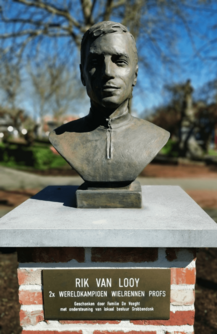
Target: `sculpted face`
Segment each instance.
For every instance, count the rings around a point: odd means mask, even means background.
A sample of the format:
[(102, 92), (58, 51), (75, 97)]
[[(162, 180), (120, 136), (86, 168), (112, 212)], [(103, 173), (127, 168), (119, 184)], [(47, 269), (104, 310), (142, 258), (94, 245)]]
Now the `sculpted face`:
[[(78, 207), (82, 201), (81, 198), (85, 198), (86, 207), (117, 207), (116, 203), (127, 207), (129, 199), (129, 207), (133, 207), (141, 196), (141, 192), (138, 187), (131, 184), (146, 166), (160, 150), (169, 138), (168, 132), (144, 120), (132, 116), (129, 112), (129, 105), (128, 101), (131, 97), (132, 91), (137, 79), (137, 56), (134, 38), (122, 24), (110, 21), (104, 21), (96, 24), (86, 31), (81, 41), (81, 79), (91, 100), (91, 109), (88, 115), (77, 120), (69, 122), (52, 131), (49, 136), (50, 141), (63, 158), (78, 172), (85, 182), (78, 191), (77, 199)], [(95, 198), (96, 188), (101, 188), (99, 203)], [(116, 200), (120, 190), (122, 195), (126, 192), (125, 200)], [(130, 197), (136, 193), (136, 197)], [(139, 207), (141, 207), (141, 201), (139, 201)]]
[(92, 42), (88, 42), (86, 49), (86, 57), (85, 62), (81, 68), (81, 76), (82, 82), (86, 87), (87, 93), (91, 100), (93, 105), (97, 107), (102, 107), (110, 109), (114, 109), (120, 106), (120, 105), (131, 97), (133, 87), (136, 83), (137, 77), (138, 67), (136, 63), (134, 51), (133, 52), (131, 37), (125, 33), (112, 33), (99, 37)]

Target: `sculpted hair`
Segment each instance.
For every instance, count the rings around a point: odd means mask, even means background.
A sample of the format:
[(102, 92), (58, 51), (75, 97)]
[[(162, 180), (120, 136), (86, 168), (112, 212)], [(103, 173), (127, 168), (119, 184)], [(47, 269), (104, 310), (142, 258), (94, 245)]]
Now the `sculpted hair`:
[(128, 34), (131, 38), (132, 42), (132, 48), (134, 52), (135, 56), (136, 64), (138, 63), (138, 57), (135, 39), (125, 26), (119, 23), (110, 21), (104, 21), (94, 25), (86, 31), (84, 35), (83, 36), (81, 44), (81, 65), (83, 66), (85, 58), (86, 53), (86, 49), (87, 43), (92, 41), (101, 36), (112, 33), (124, 33)]

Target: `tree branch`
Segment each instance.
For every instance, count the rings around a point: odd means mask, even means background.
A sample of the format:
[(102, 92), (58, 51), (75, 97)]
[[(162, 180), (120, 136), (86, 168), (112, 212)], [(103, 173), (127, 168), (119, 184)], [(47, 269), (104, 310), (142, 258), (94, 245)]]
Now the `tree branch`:
[(58, 33), (60, 34), (49, 32), (49, 30), (43, 29), (39, 30), (39, 29), (37, 30), (25, 30), (23, 31), (6, 34), (0, 35), (1, 38), (4, 39), (16, 37), (19, 37), (27, 35), (34, 37), (34, 36), (45, 35), (52, 37), (61, 37), (65, 36), (66, 37), (70, 35), (67, 33)]
[(112, 9), (117, 8), (126, 4), (126, 0), (121, 0), (115, 3), (112, 3)]
[(27, 6), (39, 8), (47, 11), (50, 13), (55, 15), (64, 17), (75, 26), (80, 29), (81, 29), (81, 25), (72, 17), (68, 11), (57, 7), (56, 6), (47, 4), (40, 1), (35, 2), (31, 2), (26, 0), (12, 0), (15, 2), (26, 5)]
[(82, 9), (85, 22), (85, 25), (87, 26), (87, 30), (93, 23), (92, 14), (92, 5), (91, 0), (81, 0)]
[(107, 0), (106, 2), (106, 6), (104, 16), (104, 21), (108, 21), (111, 15), (112, 7), (113, 0)]

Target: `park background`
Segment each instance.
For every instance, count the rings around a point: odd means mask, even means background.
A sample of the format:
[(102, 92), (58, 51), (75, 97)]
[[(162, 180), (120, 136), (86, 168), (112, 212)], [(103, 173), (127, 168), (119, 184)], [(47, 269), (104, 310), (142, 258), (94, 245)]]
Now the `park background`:
[[(84, 116), (89, 112), (89, 102), (84, 87), (80, 84), (79, 66), (81, 37), (92, 24), (105, 20), (119, 22), (127, 26), (136, 39), (139, 59), (139, 76), (130, 105), (130, 111), (134, 116), (146, 119), (162, 127), (171, 133), (170, 140), (153, 161), (142, 172), (139, 178), (142, 185), (180, 185), (217, 223), (217, 19), (217, 2), (212, 0), (30, 0), (3, 0), (0, 9), (0, 182), (0, 217), (48, 185), (57, 184), (81, 184), (82, 180), (66, 163), (49, 144), (48, 135), (50, 131), (60, 125)], [(217, 334), (217, 328), (217, 250), (205, 248), (198, 251), (197, 272), (195, 333)], [(16, 253), (8, 254), (1, 248), (0, 257), (0, 334), (21, 333), (18, 316), (19, 306), (17, 298)]]

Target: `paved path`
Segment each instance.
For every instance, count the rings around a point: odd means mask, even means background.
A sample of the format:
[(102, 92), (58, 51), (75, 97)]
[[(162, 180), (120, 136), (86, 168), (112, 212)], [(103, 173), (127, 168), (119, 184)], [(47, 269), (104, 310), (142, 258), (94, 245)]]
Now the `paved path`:
[[(82, 179), (77, 176), (71, 176), (73, 177), (65, 176), (64, 177), (58, 176), (42, 176), (23, 172), (8, 168), (0, 167), (0, 190), (30, 189), (41, 189), (49, 185), (79, 185), (82, 183)], [(217, 190), (217, 179), (209, 179), (175, 178), (152, 178), (140, 177), (138, 179), (142, 185), (177, 185), (181, 186), (185, 190)]]
[(187, 190), (217, 190), (217, 179), (205, 179), (197, 178), (199, 179), (185, 178), (139, 178), (140, 181), (142, 185), (179, 185), (182, 189)]
[(0, 190), (5, 190), (28, 189), (41, 189), (49, 185), (79, 185), (82, 183), (82, 179), (79, 177), (71, 177), (49, 176), (42, 176), (24, 172), (2, 167), (0, 167)]

